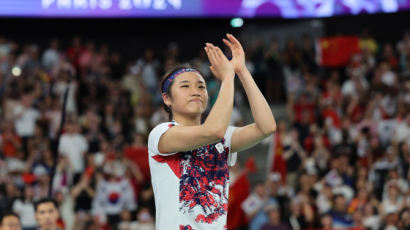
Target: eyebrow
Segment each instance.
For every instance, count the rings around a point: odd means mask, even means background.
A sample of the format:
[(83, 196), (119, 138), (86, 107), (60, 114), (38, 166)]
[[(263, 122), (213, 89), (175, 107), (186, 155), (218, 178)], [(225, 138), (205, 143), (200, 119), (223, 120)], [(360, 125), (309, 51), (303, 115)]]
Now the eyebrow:
[[(190, 83), (190, 81), (186, 80), (184, 80), (177, 83), (181, 84), (186, 83)], [(203, 84), (205, 84), (205, 82), (201, 80), (199, 80), (196, 82)]]

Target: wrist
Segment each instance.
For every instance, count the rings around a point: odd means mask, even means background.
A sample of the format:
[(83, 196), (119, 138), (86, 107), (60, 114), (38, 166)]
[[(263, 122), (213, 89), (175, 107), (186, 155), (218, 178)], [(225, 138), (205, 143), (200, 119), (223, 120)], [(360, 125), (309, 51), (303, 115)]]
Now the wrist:
[(228, 74), (224, 76), (221, 81), (222, 82), (232, 81), (234, 79), (235, 75), (236, 74)]
[(247, 66), (242, 66), (244, 67), (239, 68), (235, 71), (238, 76), (242, 76), (248, 74), (249, 72), (249, 70), (245, 67)]

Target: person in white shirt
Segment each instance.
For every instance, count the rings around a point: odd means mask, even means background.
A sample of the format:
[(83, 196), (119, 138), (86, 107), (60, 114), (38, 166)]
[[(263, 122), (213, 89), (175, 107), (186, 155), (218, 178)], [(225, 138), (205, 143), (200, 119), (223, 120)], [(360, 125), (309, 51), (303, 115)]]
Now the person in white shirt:
[(32, 230), (36, 229), (37, 222), (36, 222), (35, 218), (35, 214), (33, 201), (33, 197), (34, 193), (33, 189), (30, 185), (26, 185), (24, 189), (24, 196), (22, 199), (18, 199), (13, 202), (12, 210), (18, 213), (21, 218), (21, 223), (22, 227), (26, 230)]
[(58, 40), (54, 39), (50, 42), (50, 45), (48, 49), (44, 51), (42, 58), (42, 65), (43, 65), (45, 69), (50, 70), (60, 61), (60, 56), (59, 49), (58, 51), (59, 45)]
[(74, 122), (68, 122), (66, 125), (66, 132), (61, 136), (58, 149), (59, 153), (63, 155), (66, 155), (69, 161), (73, 171), (74, 175), (74, 183), (76, 183), (83, 172), (85, 168), (85, 154), (88, 150), (88, 144), (86, 138), (82, 134), (78, 132), (78, 125)]
[[(273, 133), (276, 128), (276, 123), (268, 104), (255, 83), (245, 64), (245, 56), (242, 46), (234, 36), (227, 34), (227, 38), (222, 41), (229, 47), (233, 55), (230, 62), (219, 48), (207, 42), (205, 50), (211, 64), (210, 69), (214, 76), (221, 81), (220, 90), (216, 101), (205, 121), (201, 124), (201, 117), (207, 107), (208, 95), (204, 78), (198, 71), (188, 66), (178, 66), (168, 72), (164, 77), (161, 85), (164, 108), (169, 114), (172, 121), (159, 124), (150, 133), (148, 143), (149, 161), (156, 208), (156, 229), (202, 230), (211, 229), (227, 229), (227, 219), (229, 180), (229, 174), (228, 165), (234, 165), (236, 158), (236, 152), (249, 148)], [(234, 95), (234, 78), (236, 72), (246, 92), (250, 105), (255, 123), (242, 127), (235, 127), (229, 126), (233, 107)]]
[(27, 93), (22, 95), (21, 102), (14, 107), (12, 112), (13, 116), (15, 129), (18, 136), (22, 138), (22, 146), (25, 156), (28, 156), (28, 141), (34, 134), (36, 123), (36, 121), (40, 119), (41, 115), (39, 111), (32, 107), (33, 103), (33, 96), (31, 93)]
[(398, 123), (396, 127), (397, 127), (394, 134), (398, 142), (406, 142), (410, 147), (410, 114), (407, 114), (405, 118), (399, 123)]

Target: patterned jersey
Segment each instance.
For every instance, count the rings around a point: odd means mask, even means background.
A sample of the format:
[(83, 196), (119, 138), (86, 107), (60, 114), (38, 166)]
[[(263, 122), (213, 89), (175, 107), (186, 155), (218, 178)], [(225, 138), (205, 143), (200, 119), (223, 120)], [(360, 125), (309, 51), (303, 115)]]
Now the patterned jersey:
[(208, 229), (217, 230), (223, 230), (227, 229), (226, 225), (228, 206), (229, 172), (228, 167), (236, 163), (237, 153), (230, 153), (231, 137), (235, 127), (228, 127), (224, 138), (216, 143), (189, 151), (163, 154), (158, 152), (158, 145), (160, 137), (171, 127), (178, 124), (175, 122), (167, 122), (156, 126), (151, 132), (148, 140), (149, 158), (149, 162), (156, 207), (156, 230), (204, 230)]

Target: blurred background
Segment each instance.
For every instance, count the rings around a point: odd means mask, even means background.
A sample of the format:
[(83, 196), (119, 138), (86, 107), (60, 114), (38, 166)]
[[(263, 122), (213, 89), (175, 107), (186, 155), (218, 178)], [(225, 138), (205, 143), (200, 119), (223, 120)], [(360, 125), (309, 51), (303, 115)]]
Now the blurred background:
[[(404, 0), (87, 0), (0, 0), (0, 211), (13, 210), (20, 215), (23, 229), (36, 229), (33, 202), (50, 194), (58, 201), (60, 213), (59, 226), (67, 230), (115, 229), (130, 230), (155, 229), (155, 207), (147, 158), (147, 136), (151, 129), (168, 118), (161, 106), (162, 101), (158, 84), (164, 72), (176, 64), (189, 62), (201, 70), (207, 82), (210, 108), (217, 98), (219, 83), (211, 75), (206, 55), (203, 50), (205, 42), (211, 42), (222, 47), (229, 58), (229, 53), (221, 41), (227, 32), (234, 34), (243, 43), (249, 70), (271, 106), (278, 124), (277, 132), (258, 145), (239, 154), (237, 164), (230, 169), (230, 184), (228, 230), (312, 229), (410, 229), (410, 148), (410, 0)], [(238, 80), (231, 124), (239, 126), (252, 122), (250, 110), (246, 97)], [(61, 137), (59, 133), (64, 97), (67, 88), (66, 114)]]

